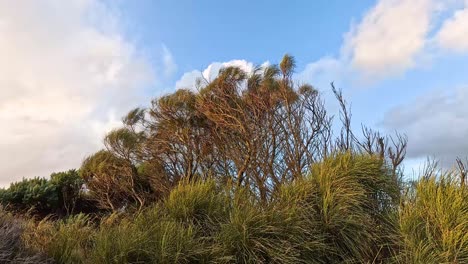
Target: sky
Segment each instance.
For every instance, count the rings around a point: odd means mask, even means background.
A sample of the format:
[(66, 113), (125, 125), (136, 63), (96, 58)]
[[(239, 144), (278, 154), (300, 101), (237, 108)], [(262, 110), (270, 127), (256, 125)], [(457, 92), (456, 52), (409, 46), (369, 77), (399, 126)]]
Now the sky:
[[(438, 158), (444, 166), (450, 166), (455, 158), (468, 156), (468, 0), (375, 0), (345, 1), (341, 0), (287, 1), (239, 0), (235, 1), (111, 0), (0, 0), (0, 173), (0, 187), (26, 177), (47, 177), (50, 173), (79, 167), (84, 158), (103, 147), (102, 139), (106, 132), (120, 125), (120, 118), (133, 107), (148, 106), (151, 99), (181, 88), (191, 88), (198, 77), (213, 78), (221, 67), (233, 65), (248, 71), (257, 65), (278, 63), (286, 52), (296, 57), (297, 67), (294, 77), (298, 83), (308, 82), (320, 90), (327, 102), (332, 102), (330, 82), (334, 81), (351, 104), (355, 129), (362, 123), (386, 133), (400, 132), (406, 134), (409, 140), (406, 168), (414, 169), (429, 156)], [(329, 103), (332, 110), (337, 107)]]

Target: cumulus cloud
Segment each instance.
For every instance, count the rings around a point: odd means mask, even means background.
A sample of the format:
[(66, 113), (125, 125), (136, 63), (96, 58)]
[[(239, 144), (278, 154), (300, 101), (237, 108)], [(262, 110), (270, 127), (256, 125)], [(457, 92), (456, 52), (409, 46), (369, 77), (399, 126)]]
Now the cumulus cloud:
[(43, 1), (0, 1), (0, 88), (0, 120), (2, 127), (0, 134), (0, 186), (24, 177), (45, 176), (54, 171), (78, 167), (84, 156), (101, 147), (101, 140), (105, 131), (114, 126), (121, 115), (141, 100), (138, 96), (142, 88), (147, 86), (154, 80), (153, 71), (147, 62), (137, 54), (136, 47), (119, 31), (118, 18), (110, 9), (97, 0), (75, 0), (65, 1), (45, 0)]
[(439, 44), (441, 48), (451, 50), (457, 52), (468, 52), (468, 1), (466, 1), (465, 8), (460, 10), (457, 10), (452, 17), (446, 20), (443, 24), (439, 32), (437, 33), (436, 38), (437, 43)]
[(296, 80), (301, 83), (313, 83), (319, 86), (318, 88), (329, 88), (330, 82), (335, 81), (341, 81), (345, 73), (344, 65), (341, 61), (332, 57), (324, 57), (316, 61), (308, 64), (307, 64), (303, 70), (295, 75)]
[(396, 129), (407, 134), (409, 138), (408, 153), (408, 158), (422, 158), (428, 156), (433, 156), (441, 159), (444, 164), (452, 164), (456, 156), (466, 156), (468, 149), (468, 141), (466, 136), (468, 135), (468, 107), (465, 106), (468, 99), (468, 87), (463, 87), (450, 91), (434, 91), (421, 97), (406, 105), (397, 106), (386, 114), (383, 123), (386, 128), (392, 130)]
[(343, 48), (345, 55), (349, 57), (351, 66), (364, 73), (367, 77), (374, 78), (378, 78), (388, 75), (399, 74), (415, 66), (417, 57), (424, 48), (427, 36), (431, 28), (431, 19), (434, 13), (437, 8), (436, 1), (426, 0), (380, 0), (372, 9), (367, 12), (361, 22), (356, 26), (347, 34)]
[[(182, 89), (180, 88), (189, 89), (195, 89), (196, 83), (198, 79), (209, 81), (212, 81), (218, 74), (220, 69), (228, 67), (238, 67), (244, 71), (248, 73), (252, 72), (255, 67), (253, 63), (245, 60), (233, 60), (226, 62), (214, 62), (207, 66), (203, 71), (195, 70), (185, 73), (176, 83), (176, 89)], [(270, 63), (266, 62), (260, 66), (263, 67)]]

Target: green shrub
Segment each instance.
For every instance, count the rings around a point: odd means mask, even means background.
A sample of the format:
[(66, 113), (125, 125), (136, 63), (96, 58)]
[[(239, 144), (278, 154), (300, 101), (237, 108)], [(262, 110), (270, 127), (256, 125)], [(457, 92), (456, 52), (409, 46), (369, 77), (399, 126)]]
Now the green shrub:
[(36, 212), (43, 214), (48, 214), (53, 212), (58, 206), (58, 198), (57, 187), (49, 182), (47, 179), (38, 177), (30, 179), (24, 179), (18, 182), (12, 183), (9, 188), (0, 192), (0, 204), (4, 205), (9, 210), (16, 212), (24, 212), (28, 211), (33, 213)]
[(85, 203), (82, 199), (80, 201), (81, 189), (83, 182), (76, 170), (70, 170), (66, 172), (52, 173), (50, 179), (36, 177), (31, 179), (25, 179), (11, 184), (8, 189), (0, 189), (0, 205), (4, 205), (6, 209), (15, 213), (27, 213), (36, 216), (44, 217), (52, 214), (64, 216), (72, 214), (78, 202)]

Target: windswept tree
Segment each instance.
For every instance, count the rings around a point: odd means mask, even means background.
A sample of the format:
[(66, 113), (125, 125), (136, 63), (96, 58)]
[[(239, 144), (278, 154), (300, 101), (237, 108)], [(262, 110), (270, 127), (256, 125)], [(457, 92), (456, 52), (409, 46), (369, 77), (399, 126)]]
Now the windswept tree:
[(108, 151), (102, 150), (85, 159), (80, 170), (80, 175), (86, 181), (86, 186), (89, 190), (92, 196), (98, 203), (101, 208), (115, 211), (132, 203), (137, 204), (138, 208), (142, 208), (145, 204), (147, 196), (144, 184), (140, 180), (136, 167), (126, 160)]
[[(205, 179), (211, 177), (222, 182), (230, 181), (239, 187), (248, 187), (264, 202), (268, 201), (280, 186), (308, 174), (312, 165), (339, 151), (364, 152), (379, 156), (385, 166), (391, 167), (396, 179), (399, 174), (398, 169), (405, 155), (406, 138), (398, 135), (394, 138), (383, 137), (370, 130), (363, 130), (363, 137), (356, 136), (351, 127), (351, 112), (340, 91), (331, 85), (341, 107), (342, 131), (336, 138), (333, 132), (333, 116), (327, 112), (319, 92), (309, 84), (298, 84), (294, 81), (295, 59), (286, 54), (279, 64), (256, 68), (250, 73), (236, 67), (222, 68), (215, 80), (198, 83), (198, 91), (180, 89), (171, 94), (154, 99), (148, 109), (135, 108), (123, 120), (123, 127), (109, 133), (104, 140), (107, 151), (105, 160), (110, 159), (124, 168), (120, 171), (110, 165), (111, 174), (105, 176), (106, 170), (101, 170), (97, 175), (102, 175), (103, 183), (89, 183), (91, 189), (101, 188), (103, 194), (115, 192), (118, 198), (119, 191), (109, 189), (114, 178), (127, 190), (142, 189), (137, 183), (144, 182), (154, 198), (163, 196), (181, 180)], [(134, 192), (132, 199), (142, 206), (141, 197)], [(97, 153), (97, 157), (103, 158), (103, 153)]]
[(198, 102), (198, 108), (214, 125), (214, 133), (216, 146), (224, 161), (225, 174), (231, 176), (238, 186), (244, 185), (252, 187), (259, 193), (261, 199), (265, 201), (276, 187), (282, 183), (290, 181), (306, 172), (309, 166), (326, 152), (331, 126), (330, 119), (327, 115), (317, 91), (310, 85), (296, 86), (291, 79), (295, 64), (291, 56), (285, 55), (279, 67), (273, 65), (263, 69), (258, 67), (250, 76), (238, 68), (231, 67), (222, 70), (216, 79), (201, 90)]

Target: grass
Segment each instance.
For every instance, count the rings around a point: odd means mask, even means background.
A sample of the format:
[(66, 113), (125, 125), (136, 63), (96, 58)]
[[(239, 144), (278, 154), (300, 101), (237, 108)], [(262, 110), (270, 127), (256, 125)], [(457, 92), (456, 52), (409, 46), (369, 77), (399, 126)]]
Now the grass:
[(13, 252), (19, 252), (25, 248), (43, 253), (58, 263), (399, 263), (468, 263), (468, 191), (461, 187), (455, 174), (426, 177), (407, 190), (402, 190), (380, 159), (372, 156), (343, 153), (333, 156), (313, 166), (310, 174), (294, 182), (285, 184), (273, 195), (268, 203), (262, 202), (249, 189), (222, 186), (211, 180), (180, 183), (165, 200), (148, 207), (137, 214), (115, 214), (99, 219), (92, 219), (82, 214), (62, 221), (45, 220), (38, 223), (30, 222), (23, 233), (13, 228)]
[(403, 247), (402, 253), (399, 260), (402, 263), (468, 263), (468, 189), (460, 187), (457, 175), (451, 174), (445, 174), (440, 177), (432, 176), (422, 179), (417, 182), (413, 191), (407, 193), (400, 210), (400, 215), (399, 222)]
[(47, 259), (41, 255), (25, 247), (22, 237), (23, 230), (22, 221), (21, 221), (6, 213), (0, 208), (0, 264), (7, 263), (22, 263), (26, 264), (31, 263), (50, 263)]

